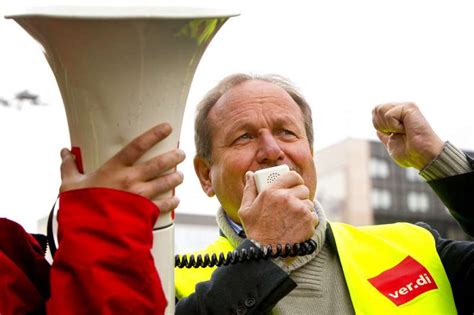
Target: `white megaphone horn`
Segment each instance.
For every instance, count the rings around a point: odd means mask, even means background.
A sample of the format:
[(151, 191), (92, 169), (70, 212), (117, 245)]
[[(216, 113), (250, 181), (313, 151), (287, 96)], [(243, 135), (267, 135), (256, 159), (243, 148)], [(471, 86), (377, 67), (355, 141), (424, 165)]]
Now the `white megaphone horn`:
[[(154, 7), (63, 7), (39, 7), (6, 17), (13, 19), (41, 44), (58, 83), (66, 111), (72, 147), (79, 153), (82, 160), (83, 171), (87, 173), (96, 169), (109, 159), (126, 144), (138, 135), (161, 122), (169, 122), (173, 128), (173, 133), (147, 153), (143, 160), (177, 147), (187, 97), (196, 68), (204, 51), (213, 37), (226, 20), (236, 14), (226, 9)], [(153, 254), (168, 301), (167, 314), (174, 314), (174, 236), (173, 213), (160, 216), (155, 226)]]

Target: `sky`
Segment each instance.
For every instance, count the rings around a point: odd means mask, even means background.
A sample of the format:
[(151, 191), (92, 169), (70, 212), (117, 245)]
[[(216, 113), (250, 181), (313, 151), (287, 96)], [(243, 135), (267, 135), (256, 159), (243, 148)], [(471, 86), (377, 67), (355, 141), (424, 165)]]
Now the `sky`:
[[(192, 167), (194, 152), (192, 128), (195, 106), (207, 91), (226, 75), (237, 72), (264, 73), (275, 73), (288, 77), (300, 88), (312, 107), (315, 130), (315, 147), (316, 151), (348, 137), (376, 139), (371, 122), (371, 109), (378, 104), (393, 101), (413, 101), (418, 105), (440, 137), (465, 149), (474, 150), (474, 88), (474, 18), (474, 4), (467, 0), (434, 1), (404, 0), (395, 1), (375, 0), (333, 0), (329, 1), (273, 0), (222, 2), (218, 4), (230, 5), (242, 14), (227, 21), (208, 47), (196, 72), (189, 95), (181, 133), (180, 147), (187, 153), (187, 159), (179, 168), (185, 173), (185, 182), (175, 191), (182, 200), (177, 212), (215, 214), (218, 201), (209, 198), (202, 192)], [(40, 96), (47, 105), (0, 107), (0, 217), (7, 217), (21, 223), (29, 232), (35, 232), (38, 219), (46, 215), (55, 201), (60, 183), (59, 150), (70, 145), (64, 111), (56, 82), (39, 46), (14, 21), (0, 19), (0, 98), (12, 99), (15, 93), (26, 89)], [(29, 6), (33, 1), (20, 1), (0, 3), (1, 16), (22, 5)], [(133, 1), (114, 1), (113, 5), (125, 6)], [(51, 1), (34, 1), (35, 5), (56, 3)], [(94, 1), (111, 6), (111, 2)], [(64, 4), (68, 1), (55, 1)]]

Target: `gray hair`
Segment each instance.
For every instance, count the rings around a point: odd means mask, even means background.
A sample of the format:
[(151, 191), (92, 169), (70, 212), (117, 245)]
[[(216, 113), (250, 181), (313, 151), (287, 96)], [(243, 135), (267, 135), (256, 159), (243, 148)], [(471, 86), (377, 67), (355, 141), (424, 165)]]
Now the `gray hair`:
[(209, 91), (197, 106), (195, 121), (195, 136), (194, 136), (196, 151), (196, 155), (201, 157), (206, 161), (212, 163), (212, 130), (207, 120), (210, 111), (220, 98), (228, 91), (232, 88), (244, 82), (252, 80), (258, 80), (271, 83), (277, 85), (288, 93), (301, 109), (304, 119), (305, 130), (311, 150), (313, 147), (313, 128), (311, 108), (299, 90), (294, 85), (291, 81), (281, 76), (272, 74), (266, 75), (258, 75), (237, 73), (226, 77), (217, 84), (214, 88)]

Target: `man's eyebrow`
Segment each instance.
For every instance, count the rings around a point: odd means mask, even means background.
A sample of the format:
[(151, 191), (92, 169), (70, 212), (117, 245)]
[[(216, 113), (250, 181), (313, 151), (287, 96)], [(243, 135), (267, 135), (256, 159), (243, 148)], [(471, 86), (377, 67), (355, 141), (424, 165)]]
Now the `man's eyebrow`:
[(247, 123), (240, 125), (233, 124), (235, 125), (229, 127), (226, 131), (224, 139), (231, 139), (241, 132), (248, 131), (253, 129), (251, 125)]
[(225, 129), (224, 139), (226, 140), (233, 137), (235, 134), (241, 131), (247, 130), (252, 128), (251, 124), (247, 122), (245, 122), (241, 124), (238, 123), (238, 121), (232, 121), (227, 124), (224, 128), (218, 129), (215, 131), (216, 133), (223, 132)]
[(284, 114), (284, 115), (279, 116), (275, 119), (275, 123), (280, 126), (285, 125), (286, 125), (289, 123), (293, 125), (297, 125), (298, 121), (293, 115)]

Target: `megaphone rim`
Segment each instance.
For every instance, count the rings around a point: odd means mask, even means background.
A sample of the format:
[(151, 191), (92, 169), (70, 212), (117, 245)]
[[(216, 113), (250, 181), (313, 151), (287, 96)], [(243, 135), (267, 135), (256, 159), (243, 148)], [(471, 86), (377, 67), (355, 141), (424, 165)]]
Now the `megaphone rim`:
[(26, 17), (41, 17), (64, 18), (99, 19), (112, 19), (157, 18), (165, 19), (204, 18), (226, 18), (241, 15), (236, 10), (228, 8), (204, 7), (188, 7), (156, 5), (152, 6), (68, 6), (65, 5), (61, 6), (37, 6), (19, 9), (14, 12), (5, 15), (5, 18), (12, 19)]

